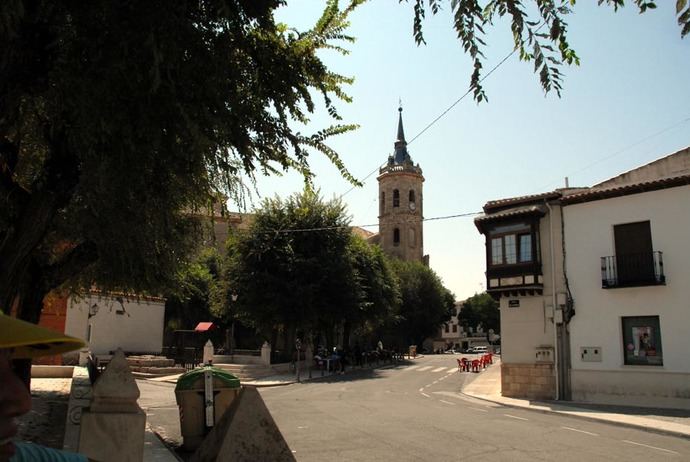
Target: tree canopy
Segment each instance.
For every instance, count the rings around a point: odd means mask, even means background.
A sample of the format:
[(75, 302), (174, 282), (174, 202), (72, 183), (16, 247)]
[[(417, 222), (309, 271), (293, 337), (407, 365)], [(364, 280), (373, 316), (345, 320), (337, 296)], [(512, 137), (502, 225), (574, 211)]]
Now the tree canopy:
[(476, 328), (481, 325), (485, 332), (492, 328), (497, 334), (500, 330), (500, 315), (498, 302), (491, 297), (488, 293), (485, 292), (480, 294), (476, 294), (463, 302), (461, 310), (459, 314), (459, 321), (462, 326), (466, 328)]
[[(333, 162), (345, 178), (356, 183), (334, 151), (325, 144), (330, 137), (355, 128), (340, 124), (334, 101), (350, 101), (343, 88), (352, 80), (329, 70), (317, 55), (323, 48), (346, 53), (339, 45), (353, 40), (345, 32), (348, 14), (360, 1), (353, 1), (341, 11), (336, 0), (327, 1), (323, 15), (312, 29), (300, 32), (274, 22), (273, 12), (281, 0), (203, 0), (192, 2), (94, 0), (87, 3), (11, 0), (0, 3), (0, 306), (6, 310), (18, 301), (19, 315), (36, 322), (43, 294), (56, 287), (92, 287), (154, 294), (175, 281), (175, 270), (185, 260), (199, 230), (196, 216), (221, 194), (240, 201), (245, 187), (239, 176), (276, 173), (296, 168), (309, 182), (312, 176), (308, 161), (309, 150), (320, 151)], [(319, 104), (319, 97), (335, 122), (311, 135), (294, 130), (292, 122), (304, 123)]]
[(237, 300), (221, 309), (246, 324), (253, 326), (266, 338), (275, 343), (274, 333), (283, 331), (285, 340), (299, 331), (305, 334), (332, 336), (334, 328), (343, 328), (345, 340), (353, 329), (374, 328), (390, 317), (398, 302), (397, 281), (380, 249), (371, 247), (353, 234), (348, 226), (349, 219), (344, 206), (339, 200), (323, 201), (316, 192), (306, 190), (283, 200), (279, 198), (266, 199), (257, 211), (251, 228), (245, 232), (235, 232), (229, 239), (225, 281), (226, 301), (230, 299), (230, 294), (237, 294)]
[(399, 280), (401, 296), (401, 303), (398, 316), (393, 325), (389, 327), (388, 332), (395, 332), (395, 336), (404, 342), (402, 346), (414, 344), (421, 345), (425, 339), (436, 334), (440, 326), (449, 320), (454, 308), (454, 295), (444, 287), (438, 275), (432, 270), (420, 262), (394, 259), (392, 261), (394, 271)]
[[(474, 63), (470, 81), (470, 88), (476, 101), (481, 102), (487, 98), (482, 86), (484, 50), (487, 46), (486, 39), (489, 30), (499, 18), (508, 17), (515, 48), (521, 60), (534, 63), (534, 72), (539, 75), (540, 82), (545, 92), (554, 91), (560, 96), (562, 85), (562, 74), (560, 70), (563, 65), (579, 65), (579, 58), (568, 42), (568, 18), (573, 12), (577, 0), (413, 0), (414, 18), (413, 32), (417, 44), (425, 43), (423, 32), (423, 21), (427, 11), (437, 14), (445, 5), (449, 5), (453, 16), (453, 26), (464, 51), (469, 54)], [(677, 20), (682, 38), (690, 32), (690, 5), (687, 0), (676, 0)], [(655, 9), (656, 2), (649, 0), (631, 0), (641, 13)], [(599, 5), (605, 4), (617, 10), (625, 6), (625, 0), (597, 0)]]

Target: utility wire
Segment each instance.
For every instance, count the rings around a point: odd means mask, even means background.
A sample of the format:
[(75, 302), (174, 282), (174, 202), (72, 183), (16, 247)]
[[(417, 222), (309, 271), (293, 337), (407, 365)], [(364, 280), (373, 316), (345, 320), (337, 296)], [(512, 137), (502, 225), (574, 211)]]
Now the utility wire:
[[(357, 228), (379, 227), (378, 223), (374, 224), (352, 225), (343, 225), (292, 229), (281, 229), (259, 232), (265, 234), (280, 234), (299, 233), (323, 231)], [(474, 216), (484, 213), (480, 211), (478, 212), (469, 212), (451, 215), (426, 218), (418, 220), (407, 219), (399, 221), (391, 222), (391, 224), (405, 224), (415, 222), (438, 221), (458, 218), (462, 218)]]
[[(408, 147), (412, 143), (434, 125), (449, 112), (467, 96), (472, 92), (472, 89), (468, 89), (463, 95), (454, 102), (438, 116), (425, 127), (407, 143)], [(486, 74), (480, 79), (478, 83), (482, 83), (487, 78), (516, 52), (518, 49), (514, 49), (507, 55)], [(361, 182), (364, 184), (369, 177), (378, 171), (386, 164), (384, 162), (366, 176)], [(340, 199), (356, 188), (356, 186), (352, 186), (352, 187), (342, 194), (341, 193)]]
[[(567, 177), (580, 173), (600, 163), (615, 157), (647, 141), (671, 130), (690, 121), (690, 116), (683, 119), (656, 132), (645, 137), (616, 151), (611, 154), (598, 159), (577, 170), (571, 172), (565, 175)], [(536, 193), (551, 185), (561, 180), (554, 180), (535, 190)]]

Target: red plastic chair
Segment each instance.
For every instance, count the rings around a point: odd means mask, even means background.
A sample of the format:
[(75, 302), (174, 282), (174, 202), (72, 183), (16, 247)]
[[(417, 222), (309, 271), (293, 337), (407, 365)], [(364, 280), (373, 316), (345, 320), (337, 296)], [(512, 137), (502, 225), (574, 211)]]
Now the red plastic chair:
[(460, 361), (461, 361), (462, 367), (462, 371), (465, 371), (469, 372), (470, 368), (470, 361), (466, 358), (463, 357)]
[(471, 361), (472, 372), (478, 372), (480, 371), (479, 366), (480, 368), (480, 360), (475, 359)]

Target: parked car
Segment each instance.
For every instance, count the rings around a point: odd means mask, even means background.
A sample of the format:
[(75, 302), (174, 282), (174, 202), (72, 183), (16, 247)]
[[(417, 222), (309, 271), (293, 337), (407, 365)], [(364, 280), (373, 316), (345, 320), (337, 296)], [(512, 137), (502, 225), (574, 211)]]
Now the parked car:
[(474, 354), (484, 354), (488, 353), (488, 347), (484, 346), (477, 346), (470, 348), (467, 353)]

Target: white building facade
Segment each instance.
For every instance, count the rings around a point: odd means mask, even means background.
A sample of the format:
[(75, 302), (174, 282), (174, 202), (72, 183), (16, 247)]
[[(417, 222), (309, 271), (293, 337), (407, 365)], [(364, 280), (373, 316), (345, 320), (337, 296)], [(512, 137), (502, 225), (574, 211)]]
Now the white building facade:
[(106, 295), (91, 293), (80, 297), (72, 296), (68, 297), (65, 324), (65, 333), (85, 340), (90, 351), (98, 355), (105, 355), (121, 348), (127, 353), (161, 353), (163, 344), (165, 300), (161, 298), (140, 296), (135, 298), (110, 294)]
[(564, 221), (567, 277), (575, 304), (576, 314), (570, 323), (572, 398), (585, 401), (690, 408), (690, 263), (690, 174), (643, 181), (638, 175), (637, 182), (600, 189), (564, 198)]
[(615, 404), (654, 406), (690, 409), (690, 249), (687, 240), (690, 235), (690, 147), (588, 188), (566, 188), (542, 194), (490, 201), (484, 207), (485, 214), (474, 220), (478, 230), (486, 236), (487, 272), (487, 291), (500, 301), (502, 345), (502, 393), (506, 396), (541, 399), (552, 398)]

